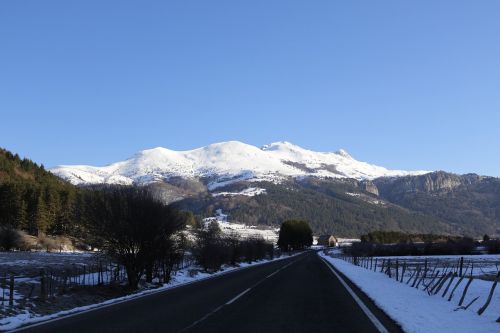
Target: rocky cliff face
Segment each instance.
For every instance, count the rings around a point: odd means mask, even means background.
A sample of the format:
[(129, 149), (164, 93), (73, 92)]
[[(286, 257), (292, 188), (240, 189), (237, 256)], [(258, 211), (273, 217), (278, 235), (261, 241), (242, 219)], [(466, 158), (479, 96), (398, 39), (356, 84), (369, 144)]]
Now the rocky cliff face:
[(363, 181), (365, 182), (361, 182), (360, 187), (363, 190), (369, 193), (371, 193), (377, 196), (379, 195), (379, 191), (377, 186), (371, 181)]
[(473, 174), (463, 175), (458, 175), (439, 171), (419, 176), (395, 178), (380, 178), (373, 181), (373, 182), (378, 189), (382, 196), (386, 196), (390, 197), (404, 193), (419, 192), (429, 193), (448, 192), (459, 187), (475, 184), (481, 181), (484, 177)]
[(435, 172), (429, 174), (411, 177), (374, 179), (373, 183), (378, 187), (380, 197), (394, 204), (445, 220), (461, 230), (460, 234), (476, 235), (481, 231), (490, 234), (500, 234), (500, 178), (480, 176), (475, 174), (457, 175), (444, 172)]

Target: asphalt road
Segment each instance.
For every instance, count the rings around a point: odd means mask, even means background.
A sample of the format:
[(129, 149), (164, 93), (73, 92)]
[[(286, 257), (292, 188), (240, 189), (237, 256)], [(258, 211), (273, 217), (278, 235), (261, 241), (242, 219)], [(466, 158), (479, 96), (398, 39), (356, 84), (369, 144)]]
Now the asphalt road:
[[(73, 333), (86, 332), (244, 332), (380, 332), (326, 264), (312, 251), (299, 256), (234, 272), (218, 277), (74, 316), (25, 329), (23, 332), (68, 332)], [(361, 300), (389, 332), (401, 332), (399, 328), (361, 293), (349, 283)]]

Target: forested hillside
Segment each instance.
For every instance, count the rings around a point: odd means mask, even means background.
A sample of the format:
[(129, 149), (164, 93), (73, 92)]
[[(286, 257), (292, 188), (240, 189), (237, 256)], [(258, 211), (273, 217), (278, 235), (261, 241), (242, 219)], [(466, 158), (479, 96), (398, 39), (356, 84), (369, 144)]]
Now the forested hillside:
[(21, 159), (17, 154), (13, 154), (5, 149), (0, 149), (0, 225), (23, 230), (34, 236), (40, 232), (52, 234), (78, 234), (78, 229), (74, 222), (73, 215), (75, 211), (78, 188), (60, 179), (44, 169), (43, 165), (39, 165), (28, 159)]
[[(265, 194), (250, 197), (242, 196), (220, 196), (214, 197), (208, 194), (185, 199), (174, 204), (182, 209), (192, 210), (196, 214), (207, 216), (214, 214), (215, 209), (222, 208), (225, 212), (230, 214), (230, 219), (250, 224), (260, 224), (278, 226), (283, 220), (292, 219), (303, 219), (308, 221), (316, 234), (329, 233), (349, 237), (358, 237), (362, 234), (375, 230), (393, 230), (417, 233), (452, 233), (459, 232), (437, 218), (409, 210), (380, 200), (357, 187), (355, 182), (351, 183), (347, 181), (340, 182), (312, 180), (298, 182), (292, 181), (285, 184), (261, 183), (252, 183), (252, 185), (267, 189)], [(356, 192), (356, 197), (345, 193)]]

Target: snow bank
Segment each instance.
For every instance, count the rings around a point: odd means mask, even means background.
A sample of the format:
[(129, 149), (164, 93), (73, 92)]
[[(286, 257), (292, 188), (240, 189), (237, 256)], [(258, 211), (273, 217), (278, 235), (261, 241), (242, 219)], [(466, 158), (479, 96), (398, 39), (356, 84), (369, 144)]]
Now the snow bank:
[(489, 307), (482, 316), (478, 316), (476, 312), (485, 302), (493, 282), (474, 280), (469, 289), (464, 304), (468, 304), (474, 297), (481, 296), (468, 310), (457, 310), (457, 303), (464, 287), (464, 283), (456, 290), (454, 298), (450, 302), (438, 295), (429, 296), (426, 292), (418, 289), (412, 288), (404, 283), (399, 283), (380, 272), (374, 272), (338, 259), (319, 253), (320, 256), (331, 263), (361, 289), (384, 311), (400, 325), (407, 332), (424, 332), (429, 333), (436, 332), (452, 332), (456, 333), (467, 332), (500, 332), (500, 323), (495, 322), (500, 314), (500, 293), (497, 289)]

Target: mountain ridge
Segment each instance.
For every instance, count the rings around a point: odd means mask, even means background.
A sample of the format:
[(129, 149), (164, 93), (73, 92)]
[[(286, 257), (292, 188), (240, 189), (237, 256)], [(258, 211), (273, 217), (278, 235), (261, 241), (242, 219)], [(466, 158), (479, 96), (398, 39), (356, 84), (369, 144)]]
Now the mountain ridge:
[(228, 141), (213, 144), (191, 150), (177, 151), (161, 147), (143, 150), (136, 153), (129, 159), (101, 167), (85, 165), (63, 165), (50, 169), (50, 171), (76, 185), (99, 184), (142, 185), (165, 181), (173, 177), (196, 178), (207, 179), (207, 185), (210, 190), (223, 186), (235, 181), (247, 180), (279, 182), (289, 177), (293, 178), (310, 176), (322, 178), (335, 178), (372, 179), (383, 177), (393, 177), (424, 174), (430, 171), (416, 171), (390, 170), (383, 167), (356, 160), (343, 149), (333, 152), (318, 152), (306, 149), (285, 141), (271, 143), (260, 148), (237, 141)]

